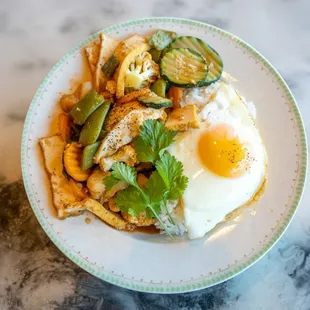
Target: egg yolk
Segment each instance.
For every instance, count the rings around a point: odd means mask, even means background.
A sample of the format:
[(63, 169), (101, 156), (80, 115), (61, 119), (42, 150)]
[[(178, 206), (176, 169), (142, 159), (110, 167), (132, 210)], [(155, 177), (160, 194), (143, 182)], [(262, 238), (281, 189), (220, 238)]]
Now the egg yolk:
[(200, 136), (198, 143), (198, 153), (201, 161), (205, 167), (220, 176), (233, 178), (241, 176), (250, 168), (251, 159), (248, 151), (244, 144), (241, 143), (239, 139), (235, 135), (234, 129), (228, 125), (220, 124), (213, 127)]

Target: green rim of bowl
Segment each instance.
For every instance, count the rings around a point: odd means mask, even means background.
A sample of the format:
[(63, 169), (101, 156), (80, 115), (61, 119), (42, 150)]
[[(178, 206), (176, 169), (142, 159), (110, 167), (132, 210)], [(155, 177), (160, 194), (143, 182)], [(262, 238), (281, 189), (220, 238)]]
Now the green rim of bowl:
[(182, 25), (189, 27), (199, 27), (230, 38), (240, 46), (248, 51), (266, 67), (276, 80), (285, 93), (290, 104), (297, 123), (300, 142), (300, 173), (295, 190), (295, 194), (286, 216), (282, 221), (282, 225), (278, 227), (271, 240), (266, 243), (258, 253), (248, 257), (246, 261), (238, 264), (229, 271), (221, 272), (212, 276), (207, 279), (194, 279), (189, 283), (180, 282), (170, 285), (166, 283), (160, 284), (130, 282), (110, 273), (104, 271), (98, 267), (79, 257), (67, 247), (46, 222), (41, 213), (32, 193), (29, 177), (26, 165), (27, 143), (27, 137), (29, 132), (31, 120), (38, 100), (43, 90), (56, 70), (66, 62), (68, 58), (89, 42), (97, 38), (99, 32), (95, 33), (79, 44), (65, 55), (51, 70), (47, 75), (39, 87), (30, 105), (25, 122), (22, 138), (21, 153), (21, 162), (24, 185), (32, 208), (40, 224), (49, 237), (62, 252), (75, 263), (88, 272), (97, 277), (110, 283), (126, 288), (138, 291), (156, 293), (174, 293), (187, 292), (202, 289), (225, 281), (237, 275), (248, 268), (265, 255), (275, 244), (283, 234), (291, 221), (296, 211), (302, 195), (306, 179), (307, 165), (307, 145), (304, 127), (300, 112), (296, 102), (291, 92), (281, 76), (273, 66), (258, 52), (252, 47), (237, 37), (227, 32), (216, 27), (201, 22), (179, 18), (143, 18), (111, 26), (101, 31), (108, 33), (127, 27), (152, 23), (170, 23)]

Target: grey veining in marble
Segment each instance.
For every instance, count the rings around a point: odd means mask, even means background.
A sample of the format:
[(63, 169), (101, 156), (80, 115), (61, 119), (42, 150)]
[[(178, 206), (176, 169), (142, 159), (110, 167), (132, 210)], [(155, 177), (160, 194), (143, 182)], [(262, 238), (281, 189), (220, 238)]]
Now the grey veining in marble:
[(1, 96), (0, 115), (0, 309), (20, 310), (29, 309), (171, 309), (236, 309), (257, 310), (261, 309), (286, 310), (310, 310), (310, 189), (308, 184), (301, 205), (291, 225), (279, 242), (267, 255), (251, 268), (235, 278), (217, 286), (194, 293), (171, 295), (156, 295), (133, 292), (113, 286), (91, 276), (69, 261), (49, 240), (37, 222), (28, 203), (22, 184), (19, 158), (21, 133), (25, 116), (35, 90), (53, 64), (69, 49), (86, 36), (109, 25), (135, 18), (150, 16), (173, 16), (191, 18), (212, 24), (232, 32), (248, 42), (265, 55), (283, 75), (295, 95), (304, 118), (307, 131), (309, 135), (310, 118), (310, 0), (219, 0), (215, 1), (209, 0), (151, 0), (145, 1), (105, 0), (73, 1), (49, 0), (45, 1), (33, 0), (0, 1), (0, 44), (1, 48), (0, 67), (0, 91)]

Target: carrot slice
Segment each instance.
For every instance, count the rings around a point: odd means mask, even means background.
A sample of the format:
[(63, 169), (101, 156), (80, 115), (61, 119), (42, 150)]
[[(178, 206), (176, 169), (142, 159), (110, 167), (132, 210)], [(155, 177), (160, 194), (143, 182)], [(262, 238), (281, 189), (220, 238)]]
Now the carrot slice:
[(173, 103), (173, 107), (176, 108), (180, 108), (180, 101), (182, 97), (183, 93), (182, 88), (174, 86), (171, 86), (167, 94), (167, 98), (172, 99)]
[(68, 115), (64, 113), (60, 113), (58, 117), (58, 129), (61, 136), (64, 141), (67, 142), (69, 141), (70, 133), (70, 120), (69, 115)]

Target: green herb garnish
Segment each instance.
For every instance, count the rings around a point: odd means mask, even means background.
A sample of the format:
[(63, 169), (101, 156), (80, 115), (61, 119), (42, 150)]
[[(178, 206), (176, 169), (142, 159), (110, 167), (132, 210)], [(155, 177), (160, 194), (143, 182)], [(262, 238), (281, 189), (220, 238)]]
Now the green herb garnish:
[(115, 204), (124, 212), (126, 212), (136, 217), (144, 210), (149, 217), (156, 217), (169, 236), (171, 235), (165, 224), (161, 220), (159, 215), (164, 207), (171, 222), (175, 224), (171, 216), (168, 211), (167, 204), (168, 200), (176, 200), (183, 194), (188, 182), (188, 178), (183, 175), (183, 164), (165, 150), (172, 142), (177, 132), (168, 131), (163, 124), (155, 120), (148, 120), (140, 127), (140, 135), (134, 142), (137, 155), (140, 161), (145, 162), (152, 162), (156, 169), (152, 174), (147, 183), (141, 189), (137, 182), (137, 173), (135, 169), (119, 162), (113, 164), (111, 175), (104, 179), (104, 183), (108, 190), (120, 181), (127, 182), (128, 188), (118, 193), (115, 199)]
[(140, 136), (134, 140), (135, 151), (140, 162), (150, 162), (155, 163), (156, 160), (160, 159), (166, 149), (173, 141), (177, 133), (176, 131), (171, 131), (167, 130), (163, 124), (155, 120), (146, 120), (140, 128)]

